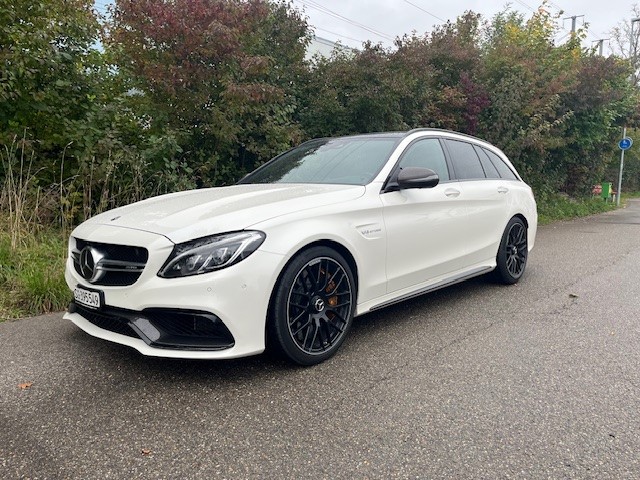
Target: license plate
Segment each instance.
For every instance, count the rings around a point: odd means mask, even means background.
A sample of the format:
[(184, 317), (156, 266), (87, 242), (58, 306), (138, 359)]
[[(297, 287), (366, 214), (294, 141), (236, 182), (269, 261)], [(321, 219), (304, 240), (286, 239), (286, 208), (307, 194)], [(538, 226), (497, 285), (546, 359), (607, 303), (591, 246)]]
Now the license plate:
[(91, 291), (78, 286), (73, 290), (75, 301), (80, 304), (92, 308), (97, 309), (101, 307), (101, 296), (100, 292), (96, 291)]

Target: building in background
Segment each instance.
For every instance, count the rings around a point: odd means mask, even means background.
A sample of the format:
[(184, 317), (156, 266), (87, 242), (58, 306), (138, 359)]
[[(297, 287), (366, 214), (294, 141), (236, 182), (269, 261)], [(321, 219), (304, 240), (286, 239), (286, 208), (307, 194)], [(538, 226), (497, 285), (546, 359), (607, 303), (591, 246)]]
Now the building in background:
[(334, 50), (337, 49), (350, 52), (355, 52), (355, 50), (340, 43), (337, 43), (321, 37), (314, 36), (307, 49), (305, 59), (310, 60), (316, 55), (326, 58), (329, 58)]

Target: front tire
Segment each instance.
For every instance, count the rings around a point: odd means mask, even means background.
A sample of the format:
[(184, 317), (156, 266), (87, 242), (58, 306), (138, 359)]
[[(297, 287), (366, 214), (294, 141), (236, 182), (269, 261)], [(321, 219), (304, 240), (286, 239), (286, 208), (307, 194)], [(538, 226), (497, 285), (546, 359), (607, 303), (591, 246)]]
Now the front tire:
[(498, 281), (505, 284), (514, 284), (518, 282), (522, 276), (526, 266), (528, 255), (527, 232), (527, 228), (522, 219), (518, 217), (513, 217), (508, 223), (503, 234), (497, 255), (497, 266), (495, 271), (495, 275)]
[(320, 363), (334, 355), (344, 340), (351, 326), (356, 302), (356, 296), (354, 276), (348, 264), (340, 254), (328, 247), (314, 247), (299, 254), (287, 265), (277, 284), (270, 314), (269, 327), (271, 340), (288, 359), (298, 364), (307, 366)]

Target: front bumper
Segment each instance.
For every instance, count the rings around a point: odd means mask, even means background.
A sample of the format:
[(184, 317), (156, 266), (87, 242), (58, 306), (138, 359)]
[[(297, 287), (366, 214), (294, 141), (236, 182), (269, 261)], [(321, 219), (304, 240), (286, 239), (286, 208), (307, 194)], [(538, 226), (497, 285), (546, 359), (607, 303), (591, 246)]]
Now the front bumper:
[(233, 337), (222, 321), (214, 315), (203, 312), (186, 310), (150, 309), (140, 312), (118, 309), (107, 307), (96, 310), (71, 302), (68, 309), (69, 314), (76, 313), (97, 327), (105, 330), (134, 338), (142, 339), (148, 346), (155, 348), (212, 351), (228, 349), (233, 347), (235, 343)]
[[(222, 270), (190, 277), (167, 279), (158, 277), (157, 273), (173, 248), (173, 244), (164, 237), (150, 233), (108, 226), (102, 226), (89, 232), (76, 231), (73, 235), (88, 237), (93, 241), (113, 242), (114, 233), (117, 229), (117, 243), (146, 247), (149, 251), (149, 260), (138, 281), (131, 286), (97, 286), (104, 296), (104, 306), (97, 310), (77, 306), (75, 302), (64, 316), (90, 335), (134, 348), (144, 355), (177, 358), (211, 359), (234, 358), (260, 353), (265, 349), (265, 327), (271, 293), (285, 260), (283, 256), (258, 250), (242, 262)], [(70, 290), (78, 286), (95, 290), (96, 286), (88, 284), (74, 269), (73, 262), (70, 258), (67, 262), (65, 277)]]

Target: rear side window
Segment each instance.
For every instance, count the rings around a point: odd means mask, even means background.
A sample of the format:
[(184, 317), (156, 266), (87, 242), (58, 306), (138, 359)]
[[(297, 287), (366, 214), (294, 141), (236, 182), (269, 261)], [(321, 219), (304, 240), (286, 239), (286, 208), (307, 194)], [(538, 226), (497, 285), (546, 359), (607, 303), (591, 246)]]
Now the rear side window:
[(499, 156), (489, 150), (483, 148), (483, 150), (488, 156), (498, 171), (501, 178), (506, 179), (510, 179), (517, 180), (517, 177), (511, 169), (504, 162)]
[(478, 154), (481, 163), (485, 173), (486, 177), (490, 179), (499, 179), (500, 175), (498, 171), (489, 158), (485, 150), (477, 146), (475, 146), (476, 153)]
[(403, 155), (400, 163), (400, 167), (419, 167), (428, 168), (437, 173), (441, 181), (446, 181), (450, 179), (447, 165), (444, 153), (438, 139), (432, 138), (419, 140), (409, 146)]
[(452, 158), (453, 165), (457, 178), (461, 180), (472, 179), (484, 179), (485, 175), (480, 160), (473, 147), (470, 143), (459, 141), (446, 139), (445, 141)]

